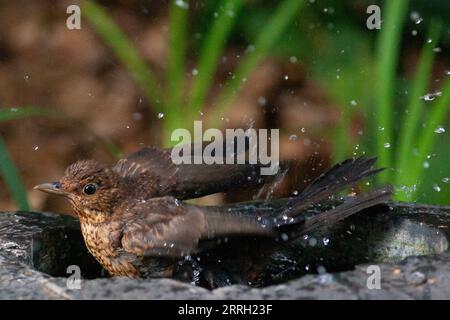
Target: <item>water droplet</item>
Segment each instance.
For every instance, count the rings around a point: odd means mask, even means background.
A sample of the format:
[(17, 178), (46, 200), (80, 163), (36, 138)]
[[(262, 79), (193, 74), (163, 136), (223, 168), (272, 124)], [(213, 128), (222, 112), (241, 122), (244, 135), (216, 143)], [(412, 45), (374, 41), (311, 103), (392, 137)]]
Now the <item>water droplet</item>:
[(320, 265), (320, 266), (317, 267), (317, 273), (319, 274), (323, 274), (327, 273), (326, 269), (325, 267)]
[(142, 113), (138, 112), (134, 112), (132, 115), (133, 120), (138, 121), (142, 119), (143, 117)]
[(356, 100), (353, 100), (349, 103), (353, 106), (357, 106), (357, 104), (358, 104)]
[(289, 140), (292, 141), (296, 141), (297, 139), (297, 135), (293, 134), (289, 136)]
[(298, 190), (294, 190), (293, 189), (292, 194), (296, 196), (297, 195), (299, 194)]
[(424, 101), (433, 101), (436, 97), (440, 97), (442, 94), (442, 92), (438, 91), (433, 93), (428, 93), (421, 97)]
[(308, 242), (309, 245), (312, 246), (316, 246), (317, 244), (317, 239), (313, 237), (311, 237)]
[(267, 100), (264, 96), (260, 96), (259, 98), (258, 96), (257, 103), (261, 106), (265, 106), (267, 104)]
[(441, 190), (440, 186), (438, 184), (434, 184), (433, 187), (433, 188), (436, 192), (440, 192)]
[(423, 20), (420, 16), (418, 12), (417, 11), (413, 11), (412, 13), (411, 11), (410, 17), (412, 21), (416, 24), (420, 24)]
[(388, 142), (383, 145), (385, 149), (386, 148), (390, 148), (391, 146), (392, 145)]
[(297, 57), (293, 56), (292, 55), (289, 59), (290, 62), (293, 63), (297, 63), (298, 61)]
[(450, 182), (450, 178), (448, 177), (444, 177), (443, 179), (442, 177), (442, 182), (447, 183), (449, 183)]
[(24, 79), (27, 83), (29, 80), (30, 76), (28, 75), (24, 75)]
[(253, 44), (249, 44), (251, 45), (248, 45), (245, 51), (246, 53), (250, 53), (255, 51), (255, 46)]
[(330, 240), (329, 238), (323, 238), (322, 241), (325, 246), (327, 246), (329, 244)]
[(385, 128), (380, 126), (378, 129), (380, 131), (384, 131), (385, 129)]
[(443, 50), (439, 47), (435, 47), (437, 48), (433, 48), (433, 52), (438, 53), (442, 51)]
[(424, 163), (423, 161), (423, 168), (428, 169), (430, 166), (429, 162), (425, 161)]
[(39, 146), (34, 146), (33, 149), (35, 151), (37, 151), (39, 148)]
[(191, 72), (193, 76), (197, 76), (198, 75), (198, 71), (195, 67)]
[(290, 79), (289, 78), (288, 75), (285, 75), (284, 78), (286, 80)]
[(176, 0), (175, 3), (177, 6), (183, 9), (188, 9), (189, 7), (189, 3), (187, 1), (181, 0)]
[(445, 132), (445, 128), (441, 126), (438, 126), (434, 131), (435, 133), (440, 134)]
[(417, 30), (412, 30), (411, 33), (411, 35), (416, 36), (418, 34)]
[(299, 130), (303, 133), (307, 132), (305, 131), (307, 130), (303, 127)]
[(164, 113), (160, 112), (161, 113), (158, 113), (157, 117), (159, 118), (157, 119), (162, 119), (164, 117)]
[(310, 146), (311, 144), (311, 139), (307, 138), (303, 139), (303, 142), (304, 146)]
[(284, 241), (287, 241), (289, 238), (287, 234), (286, 233), (282, 233), (281, 235), (281, 239)]

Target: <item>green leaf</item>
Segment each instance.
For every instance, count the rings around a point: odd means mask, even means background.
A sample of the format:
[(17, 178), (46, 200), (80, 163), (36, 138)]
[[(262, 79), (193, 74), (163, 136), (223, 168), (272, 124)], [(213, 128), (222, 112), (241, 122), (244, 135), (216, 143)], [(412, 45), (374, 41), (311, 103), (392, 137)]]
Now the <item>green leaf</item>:
[[(429, 32), (426, 38), (427, 39), (422, 51), (418, 66), (410, 93), (410, 99), (407, 108), (408, 111), (402, 121), (403, 125), (400, 132), (398, 143), (398, 148), (396, 154), (396, 177), (395, 184), (397, 187), (404, 186), (408, 189), (398, 191), (396, 195), (397, 199), (403, 201), (411, 201), (412, 193), (404, 191), (410, 189), (415, 182), (413, 178), (417, 176), (410, 165), (414, 156), (415, 139), (421, 118), (424, 102), (419, 98), (426, 90), (430, 79), (435, 53), (434, 55), (433, 49), (438, 41), (441, 28), (440, 23), (432, 22)], [(418, 170), (424, 170), (419, 167)], [(428, 39), (432, 39), (431, 43)]]
[(61, 114), (54, 110), (49, 109), (30, 106), (23, 106), (25, 107), (12, 108), (8, 108), (0, 109), (0, 121), (6, 121), (20, 119), (30, 117), (41, 117), (56, 116), (60, 116)]
[[(393, 130), (392, 119), (394, 112), (394, 95), (397, 64), (399, 53), (399, 46), (402, 32), (408, 7), (408, 0), (396, 0), (394, 1), (385, 1), (383, 10), (384, 16), (383, 22), (378, 40), (377, 49), (377, 59), (378, 57), (376, 76), (375, 80), (378, 86), (377, 101), (374, 111), (374, 126), (373, 130), (376, 130), (376, 149), (379, 160), (378, 164), (382, 167), (392, 168), (391, 149), (384, 147), (388, 143), (393, 145)], [(384, 183), (389, 181), (390, 170), (386, 170), (378, 175), (379, 181)], [(384, 130), (377, 130), (380, 126)]]
[(161, 112), (160, 104), (162, 103), (160, 92), (160, 87), (156, 78), (145, 62), (140, 56), (136, 49), (124, 33), (118, 27), (115, 23), (109, 16), (103, 7), (97, 4), (93, 1), (83, 1), (81, 10), (86, 18), (94, 29), (109, 46), (120, 60), (127, 68), (136, 81), (143, 90), (147, 98), (152, 104), (155, 113)]
[(256, 40), (254, 46), (254, 50), (248, 53), (244, 56), (242, 61), (238, 66), (235, 72), (233, 79), (228, 82), (226, 86), (221, 92), (209, 116), (208, 126), (212, 127), (216, 127), (220, 126), (220, 120), (232, 100), (233, 100), (245, 82), (242, 80), (248, 77), (262, 59), (276, 43), (289, 24), (294, 18), (304, 4), (304, 0), (286, 0), (281, 2), (271, 18), (265, 25), (265, 27), (260, 31), (259, 36)]
[(194, 77), (190, 93), (188, 104), (188, 110), (193, 117), (197, 117), (205, 102), (205, 98), (210, 87), (221, 55), (222, 55), (226, 42), (226, 40), (239, 13), (242, 7), (243, 0), (225, 0), (220, 6), (218, 11), (218, 16), (214, 18), (214, 22), (207, 35), (200, 52), (197, 70), (199, 74)]
[(185, 68), (186, 47), (187, 33), (187, 22), (188, 8), (179, 6), (174, 0), (170, 5), (169, 22), (169, 56), (167, 72), (167, 77), (168, 83), (166, 104), (164, 110), (165, 145), (170, 146), (171, 142), (170, 140), (171, 132), (176, 128), (180, 126), (184, 118), (182, 109), (184, 88)]
[[(438, 126), (442, 124), (445, 120), (450, 108), (450, 79), (447, 79), (442, 90), (442, 96), (436, 98), (429, 117), (426, 121), (422, 129), (417, 142), (418, 150), (418, 156), (409, 160), (413, 162), (412, 163), (408, 182), (412, 184), (417, 183), (421, 180), (424, 174), (423, 164), (427, 157), (433, 149), (438, 135), (435, 131)], [(412, 198), (416, 195), (413, 193)]]
[(0, 174), (3, 178), (13, 198), (20, 210), (27, 211), (30, 209), (27, 199), (27, 193), (17, 169), (16, 168), (12, 159), (11, 158), (6, 145), (0, 136)]

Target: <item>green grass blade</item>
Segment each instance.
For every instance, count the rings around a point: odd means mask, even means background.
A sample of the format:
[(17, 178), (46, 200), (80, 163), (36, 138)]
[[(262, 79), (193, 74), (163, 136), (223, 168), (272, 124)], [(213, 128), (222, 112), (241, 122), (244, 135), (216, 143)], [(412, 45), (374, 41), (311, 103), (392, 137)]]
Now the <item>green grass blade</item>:
[(299, 11), (304, 4), (304, 0), (285, 0), (279, 5), (274, 14), (266, 24), (259, 34), (254, 44), (255, 49), (247, 54), (237, 68), (233, 79), (228, 82), (226, 86), (221, 92), (208, 118), (208, 124), (211, 128), (220, 126), (220, 120), (227, 108), (229, 104), (234, 98), (244, 83), (243, 79), (247, 77), (254, 69), (261, 60), (275, 44), (283, 32)]
[[(396, 149), (396, 178), (395, 183), (396, 187), (405, 186), (409, 189), (412, 185), (407, 185), (408, 180), (407, 176), (413, 172), (409, 166), (413, 157), (414, 143), (421, 118), (421, 113), (423, 106), (423, 100), (418, 97), (424, 94), (427, 88), (431, 74), (434, 57), (433, 49), (438, 41), (439, 36), (441, 29), (441, 23), (432, 22), (421, 55), (410, 93), (410, 99), (407, 108), (408, 112), (402, 121), (403, 125), (400, 132), (397, 151)], [(405, 190), (399, 190), (396, 194), (396, 198), (401, 201), (412, 200), (408, 198), (411, 194)], [(427, 41), (432, 38), (432, 42)]]
[(144, 93), (154, 109), (155, 112), (160, 112), (160, 106), (161, 102), (160, 89), (156, 78), (151, 71), (148, 66), (140, 56), (136, 49), (130, 41), (109, 16), (105, 9), (93, 1), (83, 1), (81, 10), (84, 17), (87, 19), (94, 29), (109, 46), (120, 60), (127, 68), (138, 84), (143, 89)]
[(198, 75), (194, 77), (190, 91), (188, 106), (188, 110), (193, 117), (197, 117), (203, 106), (204, 106), (205, 98), (212, 82), (213, 78), (218, 62), (226, 44), (226, 40), (233, 26), (235, 19), (238, 15), (243, 3), (243, 0), (226, 0), (220, 5), (219, 14), (214, 20), (214, 22), (206, 37), (201, 49), (199, 59), (197, 70), (198, 70)]
[(27, 193), (19, 174), (17, 170), (5, 144), (2, 138), (0, 136), (0, 173), (4, 180), (7, 186), (10, 191), (13, 198), (17, 205), (20, 210), (28, 211), (30, 209), (27, 198)]
[(169, 56), (167, 72), (167, 99), (164, 110), (164, 128), (165, 132), (164, 137), (166, 146), (171, 144), (170, 137), (172, 130), (181, 125), (183, 119), (183, 112), (182, 108), (184, 87), (187, 29), (188, 6), (186, 1), (186, 6), (179, 5), (176, 1), (172, 1), (170, 6), (169, 19)]
[[(402, 31), (408, 6), (408, 0), (402, 0), (388, 1), (384, 1), (384, 22), (382, 25), (377, 45), (377, 57), (378, 61), (375, 81), (378, 85), (377, 100), (374, 112), (376, 139), (376, 149), (379, 160), (378, 166), (392, 168), (391, 149), (385, 147), (386, 142), (393, 145), (393, 134), (392, 117), (394, 113), (394, 98), (395, 82), (397, 62)], [(389, 181), (390, 170), (386, 170), (378, 175), (379, 181), (385, 183)], [(383, 130), (378, 130), (378, 126), (384, 128)]]
[[(434, 130), (445, 121), (450, 109), (450, 79), (447, 79), (442, 90), (442, 96), (437, 98), (434, 104), (433, 104), (431, 113), (422, 130), (418, 142), (418, 156), (413, 159), (413, 164), (411, 167), (411, 173), (408, 177), (408, 183), (412, 185), (420, 181), (424, 174), (423, 164), (427, 157), (433, 149), (438, 135)], [(414, 191), (411, 197), (415, 196)]]
[(44, 108), (40, 108), (31, 106), (24, 106), (26, 107), (14, 108), (8, 108), (0, 109), (0, 121), (6, 121), (13, 120), (30, 117), (42, 117), (57, 116), (61, 114), (54, 110)]

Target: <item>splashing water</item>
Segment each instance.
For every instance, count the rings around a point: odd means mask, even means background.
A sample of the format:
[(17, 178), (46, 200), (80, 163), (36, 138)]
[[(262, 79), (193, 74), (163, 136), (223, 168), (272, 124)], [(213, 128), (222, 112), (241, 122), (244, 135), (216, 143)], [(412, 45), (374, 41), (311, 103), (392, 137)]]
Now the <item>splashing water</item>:
[(423, 96), (419, 97), (423, 100), (426, 101), (431, 101), (435, 100), (436, 97), (438, 97), (442, 96), (442, 92), (438, 91), (433, 93), (428, 93)]
[(441, 126), (439, 126), (433, 131), (438, 134), (445, 133), (445, 128)]
[(175, 3), (177, 6), (183, 9), (188, 9), (189, 7), (189, 3), (185, 1), (181, 0), (176, 0)]
[(410, 19), (416, 24), (420, 24), (423, 20), (420, 15), (417, 11), (412, 11), (410, 15)]
[(267, 104), (267, 100), (264, 96), (260, 96), (259, 98), (258, 96), (257, 103), (261, 106), (265, 106)]

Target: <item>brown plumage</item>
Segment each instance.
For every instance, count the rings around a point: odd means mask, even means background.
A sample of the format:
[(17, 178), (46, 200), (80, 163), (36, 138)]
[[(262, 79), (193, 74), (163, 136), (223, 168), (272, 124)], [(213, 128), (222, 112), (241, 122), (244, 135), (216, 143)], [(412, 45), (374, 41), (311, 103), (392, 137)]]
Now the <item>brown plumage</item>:
[(302, 214), (304, 209), (356, 183), (363, 178), (377, 173), (380, 169), (372, 169), (375, 158), (363, 158), (351, 159), (335, 166), (317, 179), (298, 196), (286, 200), (286, 209), (279, 214), (267, 213), (256, 215), (242, 214), (239, 210), (222, 207), (200, 206), (185, 203), (181, 200), (264, 183), (269, 177), (259, 176), (259, 165), (174, 165), (170, 158), (170, 149), (145, 148), (118, 162), (112, 169), (92, 160), (76, 162), (69, 167), (59, 182), (39, 185), (36, 189), (66, 197), (71, 203), (79, 219), (87, 248), (111, 275), (119, 276), (140, 277), (170, 276), (174, 262), (201, 250), (200, 242), (204, 240), (236, 236), (276, 238), (283, 232), (299, 235), (317, 227), (336, 222), (364, 209), (388, 201), (391, 192), (389, 188), (383, 188), (351, 199), (331, 210), (306, 219)]

